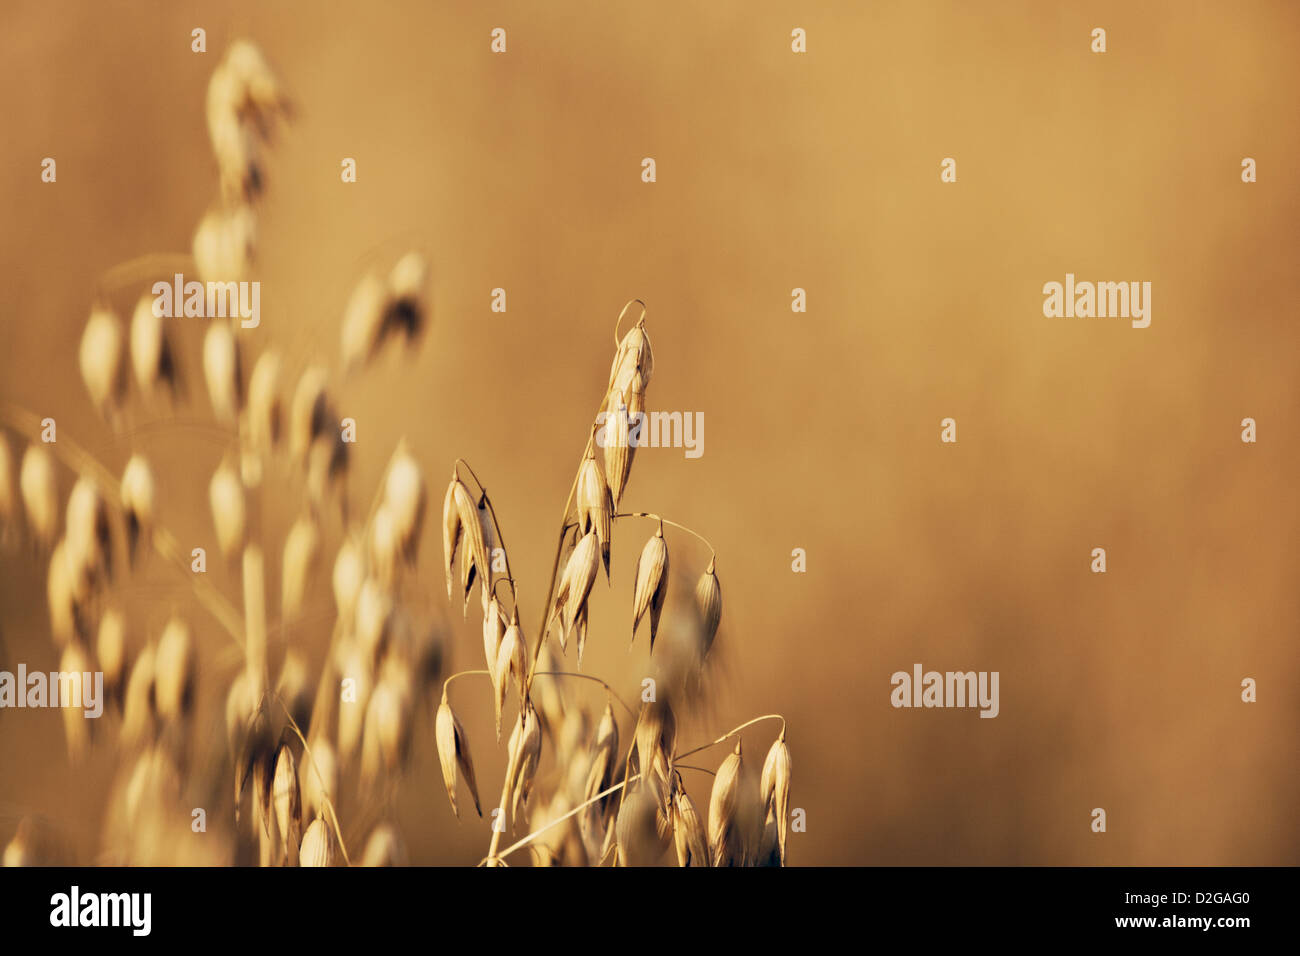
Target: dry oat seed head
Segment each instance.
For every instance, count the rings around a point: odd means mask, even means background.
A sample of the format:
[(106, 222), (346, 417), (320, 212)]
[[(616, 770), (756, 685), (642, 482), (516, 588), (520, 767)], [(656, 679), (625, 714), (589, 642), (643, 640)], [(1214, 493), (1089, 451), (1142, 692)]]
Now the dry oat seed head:
[(765, 813), (770, 817), (774, 816), (778, 836), (780, 861), (783, 866), (785, 861), (788, 822), (789, 792), (791, 772), (791, 758), (783, 730), (768, 752), (761, 773), (760, 789)]
[(435, 723), (435, 735), (444, 782), (454, 814), (459, 818), (459, 810), (456, 795), (458, 772), (463, 773), (466, 785), (474, 801), (476, 813), (481, 817), (481, 809), (470, 749), (463, 728), (448, 703), (445, 692), (437, 713)]
[(244, 489), (239, 475), (229, 460), (223, 460), (214, 474), (209, 487), (210, 504), (219, 547), (222, 554), (229, 559), (238, 553), (245, 541), (245, 506)]
[(674, 792), (672, 817), (675, 842), (679, 866), (684, 867), (694, 866), (699, 867), (709, 867), (709, 857), (707, 840), (704, 825), (692, 800), (678, 781)]
[(107, 505), (96, 484), (83, 475), (76, 482), (69, 496), (65, 524), (65, 546), (78, 599), (83, 602), (89, 599), (89, 589), (105, 573), (111, 570), (111, 546)]
[(402, 441), (388, 471), (385, 483), (385, 504), (391, 512), (404, 558), (410, 563), (414, 563), (419, 543), (426, 503), (425, 485), (419, 465)]
[(110, 307), (97, 304), (92, 311), (80, 341), (79, 361), (82, 378), (93, 403), (101, 414), (108, 417), (114, 412), (124, 396), (127, 384), (126, 349), (122, 323)]
[(297, 766), (290, 748), (282, 743), (276, 758), (273, 784), (272, 801), (280, 838), (285, 847), (298, 846), (302, 825), (302, 805)]
[(57, 531), (59, 510), (53, 459), (49, 451), (41, 444), (31, 444), (25, 451), (21, 465), (19, 483), (29, 531), (40, 547), (47, 548), (53, 543)]
[(562, 638), (573, 629), (574, 623), (585, 606), (600, 565), (598, 540), (595, 531), (589, 531), (581, 538), (570, 556), (556, 594), (554, 616), (562, 616)]
[(735, 749), (723, 762), (715, 777), (709, 805), (708, 834), (712, 865), (716, 867), (736, 865), (739, 860), (736, 819), (739, 800), (740, 778), (742, 766), (741, 743), (738, 738)]
[(613, 503), (604, 475), (592, 452), (585, 457), (580, 467), (576, 489), (576, 506), (580, 533), (595, 530), (597, 537), (608, 581), (613, 517)]
[(444, 563), (448, 599), (452, 599), (453, 575), (453, 567), (456, 549), (459, 542), (462, 530), (458, 500), (457, 486), (462, 484), (453, 470), (452, 479), (448, 486), (444, 499), (442, 528)]
[(301, 770), (299, 776), (301, 784), (303, 816), (313, 818), (324, 814), (327, 801), (331, 801), (337, 790), (338, 771), (334, 749), (327, 739), (317, 738), (311, 743), (310, 754), (304, 754)]
[(334, 564), (332, 576), (332, 585), (338, 619), (346, 621), (354, 619), (357, 602), (364, 578), (364, 564), (360, 548), (354, 536), (349, 535), (340, 546)]
[(650, 647), (652, 651), (666, 595), (668, 576), (668, 551), (661, 522), (654, 535), (649, 539), (643, 549), (636, 565), (632, 634), (634, 640), (637, 627), (648, 609), (650, 615)]
[(627, 403), (622, 393), (616, 390), (610, 393), (605, 411), (604, 471), (613, 505), (617, 507), (630, 474), (631, 462), (631, 443), (629, 411)]
[(243, 373), (240, 352), (231, 323), (212, 321), (208, 327), (203, 346), (203, 368), (209, 396), (216, 419), (223, 425), (232, 426), (236, 423), (241, 406), (243, 389)]
[(152, 471), (147, 462), (140, 454), (134, 454), (128, 461), (121, 480), (120, 493), (121, 504), (125, 518), (129, 553), (134, 556), (140, 541), (151, 540), (155, 506), (155, 483)]
[(158, 713), (165, 721), (178, 721), (187, 716), (192, 706), (197, 675), (197, 660), (188, 626), (181, 619), (174, 617), (168, 621), (159, 639), (155, 653), (155, 706)]
[(495, 671), (500, 648), (504, 633), (504, 623), (502, 619), (502, 609), (497, 598), (492, 595), (484, 616), (482, 629), (486, 669), (491, 673)]
[(701, 658), (707, 655), (715, 639), (720, 620), (722, 603), (720, 584), (715, 571), (715, 559), (711, 559), (708, 568), (699, 580), (696, 590), (696, 600), (699, 616), (701, 651)]
[(336, 837), (332, 829), (323, 817), (317, 817), (308, 827), (302, 839), (299, 857), (301, 867), (334, 867), (338, 861), (338, 849)]

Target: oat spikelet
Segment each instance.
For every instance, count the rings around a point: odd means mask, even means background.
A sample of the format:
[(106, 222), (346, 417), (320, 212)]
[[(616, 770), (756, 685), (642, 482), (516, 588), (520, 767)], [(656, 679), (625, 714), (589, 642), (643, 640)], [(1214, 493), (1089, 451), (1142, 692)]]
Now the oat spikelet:
[(459, 810), (456, 794), (458, 779), (458, 771), (463, 774), (467, 788), (473, 799), (476, 812), (481, 818), (481, 808), (471, 755), (467, 739), (461, 723), (450, 707), (445, 692), (435, 719), (435, 735), (444, 782), (454, 814), (459, 818)]
[(182, 619), (173, 617), (166, 625), (158, 642), (155, 654), (155, 706), (160, 718), (170, 722), (178, 722), (188, 715), (192, 706), (197, 678), (197, 662), (189, 629)]
[(616, 390), (611, 392), (607, 401), (603, 426), (604, 471), (613, 505), (617, 507), (630, 474), (631, 460), (631, 429), (627, 402), (622, 392)]
[(234, 426), (241, 408), (243, 389), (243, 372), (240, 353), (231, 323), (213, 321), (209, 326), (204, 339), (202, 360), (205, 379), (211, 404), (217, 421), (226, 426)]
[(125, 620), (121, 611), (114, 607), (106, 608), (101, 616), (96, 638), (95, 655), (104, 676), (104, 686), (108, 696), (116, 698), (121, 694), (125, 677), (126, 633)]
[(442, 527), (444, 566), (448, 599), (452, 599), (453, 587), (453, 567), (456, 551), (462, 532), (457, 487), (462, 484), (453, 470), (452, 479), (448, 486), (444, 499)]
[(675, 844), (679, 866), (684, 867), (694, 866), (705, 867), (709, 865), (709, 856), (704, 825), (693, 802), (678, 779), (673, 797), (672, 820)]
[(311, 744), (309, 754), (304, 753), (300, 775), (303, 818), (320, 816), (324, 814), (326, 805), (337, 791), (338, 770), (334, 749), (327, 739), (317, 738)]
[(65, 544), (78, 600), (84, 602), (89, 599), (91, 588), (111, 570), (111, 543), (106, 503), (93, 481), (83, 476), (77, 480), (69, 496), (65, 525)]
[(511, 793), (511, 820), (516, 824), (520, 818), (520, 811), (526, 807), (532, 788), (540, 757), (541, 745), (541, 732), (538, 717), (530, 701), (525, 701), (511, 737), (509, 747), (509, 760), (506, 777), (508, 784), (505, 789)]
[(345, 621), (353, 619), (359, 595), (364, 578), (364, 564), (360, 547), (354, 537), (350, 536), (341, 544), (335, 560), (332, 575), (332, 589), (339, 619)]
[(332, 828), (323, 817), (317, 817), (308, 827), (303, 837), (300, 849), (300, 865), (304, 867), (329, 867), (337, 865), (339, 854), (337, 840)]
[(128, 461), (123, 473), (120, 490), (120, 499), (125, 520), (129, 552), (133, 560), (142, 541), (146, 543), (151, 539), (155, 507), (155, 483), (152, 471), (144, 457), (136, 453)]
[(231, 558), (243, 547), (245, 536), (245, 505), (244, 490), (239, 474), (227, 459), (222, 462), (214, 474), (209, 487), (209, 498), (220, 551), (227, 559)]
[(716, 558), (711, 558), (709, 566), (699, 580), (696, 590), (696, 601), (699, 617), (701, 658), (706, 657), (715, 639), (720, 620), (722, 604), (721, 591), (715, 568)]
[(581, 463), (576, 486), (576, 504), (579, 534), (594, 530), (600, 547), (601, 556), (608, 581), (609, 576), (613, 505), (604, 474), (593, 453), (589, 453)]
[(154, 298), (149, 294), (145, 294), (138, 301), (132, 316), (129, 344), (132, 365), (138, 386), (145, 395), (151, 395), (160, 383), (175, 391), (179, 383), (175, 355), (161, 316), (154, 314)]
[(292, 752), (287, 745), (281, 745), (275, 763), (272, 798), (273, 808), (281, 842), (289, 854), (288, 864), (292, 865), (296, 862), (293, 858), (299, 847), (302, 824), (302, 804), (297, 767)]
[(465, 541), (465, 552), (462, 558), (462, 573), (463, 595), (467, 606), (469, 592), (477, 575), (484, 597), (485, 611), (491, 589), (491, 573), (485, 534), (478, 508), (464, 483), (456, 482), (453, 487), (454, 499)]
[(407, 563), (415, 563), (423, 522), (426, 500), (424, 481), (418, 464), (403, 440), (392, 462), (385, 480), (385, 506), (391, 515), (398, 544)]
[[(499, 743), (501, 736), (501, 728), (502, 714), (512, 674), (516, 675), (522, 687), (522, 680), (526, 670), (520, 632), (516, 616), (505, 630), (489, 668), (493, 685), (496, 734)], [(485, 629), (485, 641), (487, 636)]]
[(98, 411), (111, 421), (125, 394), (127, 383), (126, 350), (122, 323), (112, 309), (103, 305), (96, 305), (92, 311), (80, 341), (79, 362), (82, 378), (89, 394)]
[(770, 820), (774, 817), (778, 835), (780, 863), (784, 866), (785, 862), (789, 814), (789, 794), (791, 771), (791, 757), (785, 738), (784, 726), (779, 736), (770, 748), (763, 765), (760, 783), (760, 792), (765, 812)]
[(53, 459), (49, 451), (40, 444), (31, 444), (24, 454), (20, 470), (19, 485), (29, 531), (40, 547), (47, 548), (53, 543), (57, 532), (59, 509)]
[(639, 623), (648, 610), (650, 615), (650, 647), (652, 651), (666, 595), (668, 576), (668, 551), (661, 522), (654, 535), (649, 539), (643, 549), (636, 566), (632, 631), (633, 641)]
[(740, 779), (742, 765), (741, 744), (738, 740), (734, 751), (724, 760), (715, 777), (709, 805), (708, 834), (712, 865), (716, 867), (737, 865), (741, 859), (738, 844), (738, 834), (736, 820), (739, 801)]
[(558, 616), (562, 619), (561, 643), (573, 628), (574, 623), (585, 606), (600, 565), (598, 540), (595, 531), (588, 531), (579, 541), (569, 558), (557, 590), (552, 620)]

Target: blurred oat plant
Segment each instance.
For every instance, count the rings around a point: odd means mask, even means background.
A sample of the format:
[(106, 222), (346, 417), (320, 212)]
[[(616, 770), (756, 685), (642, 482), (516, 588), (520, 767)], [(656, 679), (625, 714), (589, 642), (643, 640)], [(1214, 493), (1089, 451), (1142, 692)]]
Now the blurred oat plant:
[[(705, 694), (703, 676), (721, 619), (721, 590), (712, 546), (694, 531), (653, 512), (620, 510), (636, 450), (636, 413), (643, 411), (654, 364), (644, 311), (620, 341), (618, 329), (636, 302), (625, 306), (615, 326), (615, 355), (603, 397), (565, 503), (542, 613), (531, 641), (521, 625), (520, 591), (493, 502), (467, 461), (456, 459), (442, 509), (445, 587), (466, 613), (478, 585), (485, 668), (443, 676), (444, 638), (427, 611), (429, 584), (419, 580), (418, 556), (426, 506), (424, 472), (404, 440), (394, 452), (364, 522), (348, 506), (349, 444), (341, 439), (329, 369), (306, 362), (287, 393), (290, 358), (267, 347), (248, 376), (236, 319), (208, 320), (199, 362), (213, 418), (172, 424), (216, 430), (226, 450), (207, 488), (218, 555), (238, 571), (243, 593), (234, 602), (192, 567), (193, 558), (159, 519), (166, 484), (140, 452), (131, 453), (120, 479), (68, 435), (41, 442), (42, 420), (20, 406), (0, 406), (4, 426), (29, 442), (16, 469), (8, 442), (0, 435), (0, 528), (47, 561), (47, 606), (63, 672), (103, 671), (112, 717), (101, 724), (64, 709), (69, 759), (79, 765), (97, 748), (116, 750), (116, 779), (106, 806), (99, 862), (132, 864), (399, 865), (409, 861), (391, 811), (418, 721), (430, 720), (452, 812), (461, 816), (463, 792), (484, 816), (470, 744), (448, 696), (458, 678), (485, 677), (499, 744), (507, 714), (514, 713), (499, 804), (489, 809), (486, 865), (500, 865), (524, 847), (542, 865), (654, 865), (670, 851), (680, 866), (784, 864), (789, 816), (790, 757), (781, 716), (757, 717), (700, 746), (679, 750), (676, 728)], [(254, 274), (258, 203), (267, 188), (263, 154), (290, 107), (283, 88), (254, 44), (233, 43), (208, 84), (207, 122), (218, 172), (218, 199), (196, 228), (191, 255), (154, 255), (111, 269), (101, 278), (79, 348), (79, 370), (92, 402), (120, 442), (134, 437), (140, 412), (189, 405), (179, 341), (143, 293), (124, 332), (113, 293), (174, 269), (194, 269), (204, 281), (239, 282)], [(608, 581), (615, 528), (638, 519), (654, 526), (637, 559), (629, 633), (643, 632), (656, 665), (656, 692), (633, 712), (605, 681), (562, 664), (572, 641), (579, 669), (589, 633), (589, 601), (602, 568)], [(386, 274), (363, 277), (343, 309), (339, 365), (345, 374), (365, 368), (391, 338), (414, 344), (427, 322), (427, 262), (413, 251)], [(189, 624), (175, 612), (153, 640), (134, 639), (122, 594), (151, 570), (150, 554), (180, 573), (197, 604), (232, 638), (233, 675), (203, 665)], [(327, 537), (338, 541), (332, 568), (333, 628), (314, 690), (305, 653), (288, 646), (272, 681), (270, 634), (315, 625), (303, 612)], [(674, 610), (683, 639), (654, 647), (668, 602), (669, 531), (689, 534), (710, 551), (692, 598)], [(262, 494), (271, 475), (281, 475), (299, 510), (280, 546), (280, 621), (268, 624)], [(24, 818), (2, 856), (5, 863), (56, 862), (56, 841), (37, 814)], [(769, 718), (782, 722), (756, 783), (744, 773), (741, 733)], [(343, 779), (352, 780), (363, 798), (348, 832), (367, 836), (361, 856), (350, 854), (337, 804)], [(683, 769), (715, 774), (705, 818), (686, 791)], [(204, 732), (197, 702), (224, 698), (225, 740)], [(736, 744), (715, 772), (683, 760), (732, 739)], [(603, 686), (607, 703), (597, 719), (580, 692), (580, 679)], [(229, 821), (194, 840), (195, 806)], [(58, 465), (76, 475), (64, 509), (59, 504)], [(623, 750), (615, 701), (627, 712), (631, 732)], [(502, 848), (504, 832), (527, 831)]]

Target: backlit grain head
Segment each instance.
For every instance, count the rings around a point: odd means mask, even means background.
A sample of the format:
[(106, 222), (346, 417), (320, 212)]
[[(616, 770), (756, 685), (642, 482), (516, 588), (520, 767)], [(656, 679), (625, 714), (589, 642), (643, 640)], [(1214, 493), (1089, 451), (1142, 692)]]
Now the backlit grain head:
[(668, 551), (661, 522), (655, 534), (648, 540), (641, 553), (636, 566), (632, 630), (633, 640), (641, 619), (649, 610), (650, 632), (650, 646), (652, 651), (666, 595), (668, 576)]
[(46, 548), (53, 544), (58, 529), (59, 509), (53, 457), (42, 444), (32, 444), (25, 451), (21, 466), (19, 482), (29, 532), (39, 545)]
[(710, 799), (708, 823), (708, 836), (712, 865), (716, 867), (739, 865), (743, 859), (743, 851), (739, 841), (740, 831), (737, 825), (737, 815), (740, 797), (740, 779), (742, 767), (742, 752), (741, 743), (738, 738), (734, 751), (724, 760), (715, 777)]
[(143, 456), (137, 453), (128, 460), (121, 479), (120, 498), (125, 521), (129, 553), (134, 557), (142, 543), (148, 544), (152, 536), (155, 509), (156, 487), (152, 470)]
[(114, 311), (108, 306), (97, 304), (92, 311), (80, 341), (79, 362), (82, 378), (92, 401), (100, 413), (110, 418), (120, 404), (125, 394), (127, 382), (126, 344), (122, 323)]
[(449, 705), (444, 692), (435, 720), (435, 738), (444, 782), (454, 814), (459, 818), (459, 810), (456, 792), (459, 779), (463, 775), (466, 786), (474, 802), (476, 812), (481, 818), (481, 810), (471, 753), (463, 727)]

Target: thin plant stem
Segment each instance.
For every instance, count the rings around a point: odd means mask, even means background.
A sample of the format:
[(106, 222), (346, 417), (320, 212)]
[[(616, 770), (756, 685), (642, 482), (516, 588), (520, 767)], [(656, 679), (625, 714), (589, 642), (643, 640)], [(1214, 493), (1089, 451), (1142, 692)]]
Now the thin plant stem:
[(689, 533), (703, 543), (709, 548), (712, 555), (716, 558), (716, 550), (705, 537), (687, 526), (665, 518), (657, 514), (645, 512), (628, 512), (613, 515), (617, 518), (627, 518), (634, 517), (651, 519)]
[(576, 672), (558, 671), (537, 671), (534, 676), (570, 677), (588, 680), (602, 685), (613, 699), (617, 701), (635, 720), (637, 713), (630, 708), (612, 688), (607, 682), (595, 676)]

